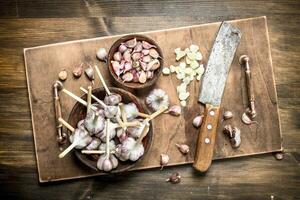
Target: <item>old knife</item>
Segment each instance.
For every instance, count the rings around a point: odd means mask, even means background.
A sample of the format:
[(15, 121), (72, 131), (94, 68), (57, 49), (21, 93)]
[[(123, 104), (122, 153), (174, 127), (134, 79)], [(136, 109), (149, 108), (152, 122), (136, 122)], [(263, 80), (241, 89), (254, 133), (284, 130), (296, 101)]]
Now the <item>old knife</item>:
[(205, 104), (204, 119), (201, 127), (200, 132), (197, 143), (197, 147), (193, 167), (202, 172), (207, 171), (211, 164), (213, 154), (220, 108), (221, 101), (226, 81), (233, 58), (236, 50), (240, 41), (242, 34), (240, 30), (224, 20), (220, 27), (217, 35), (212, 49), (210, 53), (205, 72), (200, 89), (199, 100), (201, 103)]

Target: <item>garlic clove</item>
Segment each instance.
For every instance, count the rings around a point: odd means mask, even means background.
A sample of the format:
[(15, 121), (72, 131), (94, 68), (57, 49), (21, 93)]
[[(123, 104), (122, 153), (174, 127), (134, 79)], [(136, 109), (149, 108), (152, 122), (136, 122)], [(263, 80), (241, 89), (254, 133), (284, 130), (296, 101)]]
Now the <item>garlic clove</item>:
[(164, 67), (162, 71), (163, 74), (165, 75), (169, 75), (170, 73), (170, 69), (166, 67)]
[(82, 75), (83, 71), (83, 63), (79, 64), (81, 65), (76, 66), (73, 70), (73, 72), (72, 72), (74, 77), (77, 78), (78, 78)]
[(133, 79), (133, 74), (131, 72), (127, 72), (122, 76), (123, 82), (131, 82)]
[(199, 61), (201, 61), (203, 57), (201, 53), (200, 52), (196, 52), (195, 55), (195, 59)]
[(132, 69), (132, 64), (130, 62), (126, 62), (124, 65), (124, 73), (127, 72)]
[(129, 48), (134, 48), (137, 44), (137, 39), (135, 38), (132, 39), (127, 41), (126, 40), (125, 45)]
[(231, 125), (230, 124), (226, 124), (228, 125), (225, 125), (223, 129), (223, 133), (229, 137), (229, 138), (233, 138), (234, 137), (233, 134), (233, 129)]
[(168, 113), (174, 116), (179, 116), (181, 113), (181, 107), (177, 105), (173, 105), (175, 106), (171, 106), (168, 111)]
[(189, 151), (189, 146), (185, 144), (175, 144), (179, 150), (182, 154), (187, 154)]
[(145, 72), (144, 71), (141, 71), (140, 75), (139, 73), (139, 82), (143, 84), (144, 83), (146, 82), (147, 78), (147, 76)]
[(58, 76), (61, 81), (65, 81), (67, 78), (68, 74), (66, 70), (63, 70), (59, 72)]
[(185, 101), (180, 101), (180, 105), (183, 107), (186, 107), (187, 106), (187, 102), (184, 100)]
[(192, 44), (191, 46), (190, 44), (189, 50), (192, 52), (197, 52), (199, 50), (199, 46), (194, 44)]
[(156, 59), (160, 57), (159, 54), (156, 49), (152, 48), (149, 50), (149, 54), (152, 58)]
[(165, 165), (166, 166), (168, 163), (170, 158), (169, 157), (167, 154), (161, 154), (160, 157), (161, 171)]
[(146, 63), (148, 63), (152, 60), (151, 59), (150, 55), (146, 55), (148, 56), (143, 56), (142, 61)]
[(131, 55), (132, 49), (127, 49), (123, 54), (123, 59), (128, 62), (132, 61), (131, 60)]
[(187, 54), (183, 51), (179, 51), (175, 52), (176, 54), (176, 61), (178, 61), (186, 55)]
[(203, 117), (205, 117), (203, 115), (200, 115), (196, 116), (193, 120), (193, 126), (197, 128), (199, 128), (201, 125), (203, 121)]
[(250, 125), (252, 122), (251, 118), (245, 113), (243, 113), (242, 118), (242, 122), (248, 125)]
[(112, 64), (113, 69), (115, 73), (118, 77), (119, 77), (122, 72), (121, 69), (120, 63), (117, 61), (113, 61), (111, 62)]
[(177, 172), (173, 172), (175, 173), (172, 173), (170, 177), (167, 179), (166, 178), (166, 182), (170, 182), (174, 184), (180, 183), (181, 179), (181, 177), (179, 173)]
[(113, 59), (116, 61), (120, 62), (122, 58), (122, 56), (120, 52), (115, 52), (113, 56)]
[[(137, 53), (133, 53), (131, 57), (133, 60), (133, 61), (137, 61), (138, 60), (142, 57), (142, 53), (136, 52)], [(144, 58), (144, 57), (143, 56), (143, 58)]]
[(93, 81), (94, 79), (94, 70), (90, 65), (89, 67), (84, 70), (86, 71), (84, 71), (87, 77), (90, 81)]
[(135, 47), (134, 48), (133, 52), (141, 52), (143, 49), (142, 42), (138, 41)]
[(107, 53), (105, 49), (106, 48), (99, 48), (97, 51), (96, 56), (99, 60), (104, 61), (105, 61), (107, 57)]
[(118, 49), (118, 50), (120, 53), (124, 53), (127, 49), (127, 46), (125, 44), (121, 44)]
[(169, 69), (170, 67), (170, 72), (173, 73), (175, 72), (175, 66), (171, 65), (170, 65)]
[(146, 72), (147, 78), (148, 79), (152, 79), (154, 75), (154, 72), (152, 71), (148, 71)]
[(146, 41), (142, 41), (142, 45), (144, 49), (156, 48), (156, 46), (151, 44)]
[(181, 92), (183, 93), (179, 93), (179, 99), (182, 101), (187, 99), (190, 95), (190, 93), (188, 92)]
[(195, 60), (191, 61), (190, 65), (192, 69), (195, 69), (199, 67), (199, 63)]
[(239, 130), (236, 126), (235, 128), (234, 126), (233, 131), (234, 138), (232, 138), (231, 137), (230, 142), (233, 148), (238, 148), (240, 146), (241, 142), (241, 133), (240, 128)]
[(223, 119), (226, 120), (231, 119), (233, 117), (233, 113), (230, 111), (225, 111), (223, 115)]
[(147, 70), (149, 70), (153, 71), (159, 68), (160, 66), (160, 61), (157, 59), (155, 59), (151, 61), (147, 64)]

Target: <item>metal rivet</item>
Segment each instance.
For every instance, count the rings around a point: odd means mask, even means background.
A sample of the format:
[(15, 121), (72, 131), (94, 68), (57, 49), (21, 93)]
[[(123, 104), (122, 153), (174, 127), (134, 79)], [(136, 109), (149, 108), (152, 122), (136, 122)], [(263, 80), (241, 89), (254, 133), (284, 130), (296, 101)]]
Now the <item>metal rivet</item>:
[(210, 139), (209, 138), (205, 138), (204, 142), (207, 144), (211, 143), (210, 142)]
[(208, 124), (207, 127), (207, 129), (210, 129), (208, 130), (212, 129), (212, 125), (210, 124)]
[(212, 116), (214, 116), (215, 112), (213, 110), (208, 113)]

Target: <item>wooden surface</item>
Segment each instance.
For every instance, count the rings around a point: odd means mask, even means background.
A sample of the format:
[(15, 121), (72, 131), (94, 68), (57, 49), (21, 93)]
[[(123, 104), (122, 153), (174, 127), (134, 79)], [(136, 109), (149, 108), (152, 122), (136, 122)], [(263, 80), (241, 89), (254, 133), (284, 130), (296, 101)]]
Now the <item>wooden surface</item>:
[[(17, 199), (116, 199), (122, 198), (131, 199), (191, 199), (269, 199), (297, 199), (299, 195), (299, 152), (300, 142), (299, 130), (300, 98), (299, 65), (300, 42), (299, 33), (299, 1), (237, 1), (229, 0), (220, 2), (208, 1), (163, 2), (155, 1), (141, 3), (124, 1), (120, 2), (74, 1), (1, 1), (0, 18), (0, 89), (0, 124), (0, 179), (1, 197)], [(34, 151), (31, 123), (23, 57), (23, 48), (58, 42), (116, 34), (177, 27), (224, 20), (257, 16), (267, 15), (276, 86), (283, 138), (283, 146), (286, 152), (284, 161), (276, 161), (270, 154), (219, 161), (215, 161), (208, 174), (202, 175), (194, 172), (190, 165), (167, 168), (163, 171), (155, 169), (114, 177), (100, 177), (54, 184), (41, 185), (37, 184), (38, 180)], [(180, 171), (183, 181), (178, 185), (172, 185), (163, 181), (174, 171)]]
[[(257, 154), (281, 150), (281, 139), (276, 98), (265, 17), (231, 21), (236, 26), (244, 33), (236, 53), (232, 63), (220, 109), (221, 114), (227, 110), (231, 110), (236, 115), (233, 119), (224, 121), (220, 118), (216, 120), (217, 130), (213, 159), (219, 159)], [(28, 86), (32, 115), (35, 146), (40, 181), (43, 182), (76, 178), (103, 174), (92, 170), (88, 170), (83, 166), (72, 156), (68, 156), (60, 160), (57, 155), (68, 146), (58, 147), (56, 140), (56, 132), (52, 85), (57, 78), (57, 74), (64, 69), (72, 73), (73, 68), (83, 62), (90, 62), (98, 65), (107, 83), (111, 85), (109, 72), (105, 63), (100, 63), (96, 58), (95, 53), (99, 47), (109, 48), (120, 36), (107, 37), (56, 44), (24, 49), (24, 53)], [(200, 107), (198, 100), (200, 82), (195, 80), (189, 85), (190, 99), (179, 117), (167, 115), (161, 115), (153, 120), (153, 138), (150, 149), (141, 162), (131, 170), (160, 167), (159, 155), (164, 152), (171, 157), (169, 165), (175, 165), (193, 162), (199, 131), (192, 126), (192, 119), (203, 111)], [(203, 63), (205, 64), (215, 39), (220, 23), (214, 23), (183, 28), (158, 31), (143, 34), (155, 40), (161, 48), (164, 56), (164, 67), (175, 63), (175, 56), (173, 50), (178, 47), (177, 41), (181, 39), (180, 47), (184, 49), (193, 43), (199, 45), (203, 56)], [(244, 71), (241, 67), (238, 60), (241, 54), (248, 54), (252, 59), (251, 64), (254, 86), (254, 91), (259, 97), (256, 102), (257, 106), (257, 116), (255, 120), (259, 123), (249, 126), (242, 123), (241, 117), (248, 104), (245, 82)], [(171, 105), (180, 105), (175, 88), (181, 83), (174, 76), (160, 76), (155, 86), (143, 91), (133, 91), (143, 101), (152, 88), (161, 88), (167, 92)], [(242, 145), (237, 149), (232, 149), (228, 140), (222, 132), (224, 125), (229, 123), (241, 129)], [(63, 86), (78, 96), (84, 95), (79, 89), (82, 85), (85, 89), (90, 83), (84, 76), (76, 80), (70, 77)], [(75, 103), (73, 99), (61, 92), (62, 118), (67, 119)], [(184, 143), (190, 145), (190, 152), (184, 157), (177, 149), (176, 144)], [(95, 78), (95, 87), (101, 87), (99, 78)], [(199, 157), (205, 157), (208, 152), (204, 151)], [(49, 163), (54, 166), (49, 169)], [(212, 151), (209, 158), (212, 159)]]

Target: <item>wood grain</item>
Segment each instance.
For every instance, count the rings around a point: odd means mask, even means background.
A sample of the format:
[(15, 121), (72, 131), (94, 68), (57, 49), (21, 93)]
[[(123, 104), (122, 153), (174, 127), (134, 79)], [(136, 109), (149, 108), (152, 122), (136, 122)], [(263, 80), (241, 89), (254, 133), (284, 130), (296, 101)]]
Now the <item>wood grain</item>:
[[(238, 27), (244, 34), (236, 53), (228, 78), (221, 106), (221, 113), (230, 109), (237, 117), (226, 123), (219, 119), (217, 132), (216, 145), (213, 158), (218, 159), (263, 153), (282, 150), (276, 97), (272, 73), (271, 59), (268, 44), (266, 21), (264, 17), (233, 21), (232, 23)], [(58, 72), (64, 69), (71, 72), (73, 67), (83, 62), (89, 62), (98, 64), (106, 81), (111, 85), (109, 73), (104, 63), (100, 63), (96, 60), (95, 53), (100, 46), (108, 49), (120, 36), (107, 37), (76, 41), (26, 49), (24, 50), (30, 101), (31, 105), (34, 135), (39, 173), (41, 182), (70, 179), (95, 175), (99, 173), (87, 170), (76, 162), (72, 156), (59, 160), (57, 156), (60, 152), (55, 139), (56, 133), (54, 123), (54, 113), (52, 103), (52, 91), (47, 88), (51, 88), (57, 77)], [(168, 165), (175, 165), (193, 162), (197, 138), (199, 131), (192, 126), (192, 119), (199, 114), (201, 105), (197, 102), (200, 82), (194, 81), (189, 88), (191, 96), (186, 107), (180, 117), (165, 115), (159, 117), (153, 121), (153, 130), (154, 134), (151, 148), (141, 163), (131, 170), (159, 167), (159, 155), (165, 152), (172, 157)], [(181, 39), (181, 47), (186, 48), (192, 43), (199, 45), (204, 58), (203, 63), (205, 64), (219, 27), (220, 23), (212, 23), (212, 24), (143, 33), (157, 42), (161, 48), (164, 56), (165, 67), (175, 63), (174, 54), (170, 49), (178, 48), (177, 40)], [(255, 92), (260, 98), (256, 101), (259, 106), (257, 119), (259, 126), (246, 126), (241, 122), (240, 117), (247, 107), (247, 96), (245, 83), (245, 78), (240, 75), (244, 73), (238, 61), (239, 55), (247, 53), (253, 60), (253, 79), (256, 83), (254, 87)], [(170, 103), (180, 105), (176, 92), (176, 87), (179, 83), (175, 76), (160, 76), (154, 88), (161, 88), (165, 90), (170, 98)], [(233, 150), (222, 133), (223, 125), (229, 123), (240, 128), (242, 132), (242, 146), (237, 150)], [(79, 86), (87, 87), (88, 81), (84, 77), (75, 81), (70, 79), (63, 84), (65, 88), (80, 96)], [(62, 116), (66, 120), (74, 104), (74, 100), (61, 94), (62, 110)], [(189, 145), (191, 150), (187, 156), (182, 156), (177, 149), (175, 143), (185, 143)], [(139, 97), (143, 100), (147, 95), (148, 91), (138, 92)], [(96, 78), (95, 87), (102, 85)], [(49, 171), (49, 163), (56, 166)], [(255, 59), (259, 56), (265, 59)], [(255, 45), (260, 48), (254, 49)], [(252, 33), (257, 31), (258, 35)]]
[[(80, 5), (77, 1), (27, 1), (1, 1), (0, 40), (0, 172), (0, 198), (25, 199), (121, 199), (181, 199), (271, 199), (271, 195), (276, 199), (296, 199), (299, 195), (299, 181), (300, 141), (299, 137), (300, 105), (300, 87), (299, 76), (300, 70), (298, 66), (300, 62), (299, 13), (299, 1), (274, 1), (214, 1), (156, 1), (152, 3), (143, 3), (123, 1), (119, 4), (115, 1), (87, 1), (92, 12), (88, 13), (85, 4)], [(277, 161), (269, 154), (244, 158), (216, 161), (208, 173), (204, 176), (196, 175), (190, 165), (166, 168), (162, 171), (155, 169), (114, 177), (99, 177), (67, 182), (44, 185), (37, 184), (38, 180), (34, 152), (32, 131), (23, 60), (23, 48), (58, 42), (108, 35), (192, 25), (229, 19), (252, 17), (267, 15), (274, 70), (285, 153), (285, 160)], [(178, 171), (182, 176), (182, 182), (178, 185), (173, 185), (163, 182), (172, 171)], [(21, 16), (16, 13), (21, 10)], [(104, 14), (103, 9), (109, 11)], [(61, 17), (55, 19), (48, 17)]]

